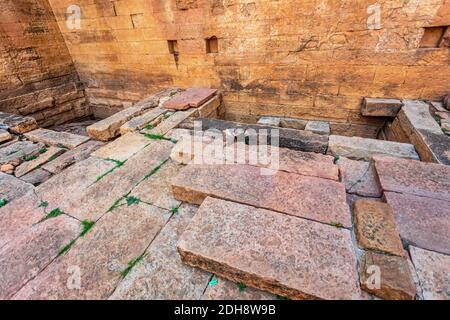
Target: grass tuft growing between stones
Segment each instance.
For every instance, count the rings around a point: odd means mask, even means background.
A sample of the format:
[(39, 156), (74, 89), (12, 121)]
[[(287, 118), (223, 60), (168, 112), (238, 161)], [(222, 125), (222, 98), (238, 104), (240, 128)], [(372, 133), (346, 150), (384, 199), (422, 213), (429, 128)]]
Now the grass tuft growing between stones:
[(147, 133), (145, 134), (144, 135), (144, 136), (150, 139), (155, 140), (171, 140), (168, 138), (164, 137), (164, 135), (158, 134), (153, 134)]
[(343, 224), (341, 223), (332, 221), (331, 223), (330, 221), (330, 225), (334, 227), (339, 228), (339, 229), (344, 228)]
[(163, 166), (170, 160), (168, 159), (166, 159), (161, 162), (147, 174), (144, 177), (141, 182), (147, 179), (158, 172), (162, 167)]
[(38, 158), (38, 156), (34, 155), (29, 155), (31, 156), (27, 156), (23, 157), (23, 159), (25, 162), (29, 162), (34, 160)]
[(48, 201), (41, 201), (39, 207), (40, 208), (47, 208), (49, 205)]
[(39, 154), (43, 154), (47, 152), (48, 150), (48, 149), (44, 147), (39, 150)]
[(174, 207), (169, 211), (174, 215), (175, 215), (179, 213), (179, 207)]
[(59, 257), (65, 254), (69, 251), (79, 238), (83, 237), (94, 227), (95, 223), (96, 222), (85, 220), (81, 222), (82, 228), (82, 230), (79, 235), (77, 239), (72, 240), (65, 246), (59, 251), (58, 256)]
[(77, 241), (75, 240), (71, 240), (68, 244), (59, 251), (58, 256), (59, 257), (67, 253), (75, 243)]
[(126, 199), (127, 205), (130, 206), (135, 205), (140, 203), (142, 201), (138, 198), (133, 196), (127, 196)]
[(284, 301), (286, 301), (291, 300), (289, 298), (281, 296), (277, 296), (277, 300)]
[(151, 124), (147, 124), (144, 128), (147, 130), (151, 130), (155, 127)]
[(63, 212), (58, 208), (51, 210), (41, 221), (38, 222), (40, 223), (50, 219), (55, 218), (63, 214)]
[(7, 203), (8, 205), (8, 200), (5, 198), (1, 198), (0, 201), (0, 208), (4, 207), (4, 205), (5, 207)]
[(120, 273), (123, 279), (124, 278), (131, 272), (131, 271), (136, 265), (142, 261), (144, 256), (143, 255), (139, 257), (135, 259), (134, 259), (128, 263), (128, 267)]
[(236, 285), (238, 289), (240, 292), (244, 292), (247, 288), (247, 287), (244, 283), (240, 282), (241, 283), (237, 283)]
[(103, 178), (117, 169), (123, 166), (126, 162), (126, 159), (125, 161), (121, 161), (113, 159), (107, 159), (105, 160), (110, 161), (116, 164), (115, 165), (115, 166), (107, 171), (101, 175), (97, 177), (95, 183), (96, 183), (103, 179)]

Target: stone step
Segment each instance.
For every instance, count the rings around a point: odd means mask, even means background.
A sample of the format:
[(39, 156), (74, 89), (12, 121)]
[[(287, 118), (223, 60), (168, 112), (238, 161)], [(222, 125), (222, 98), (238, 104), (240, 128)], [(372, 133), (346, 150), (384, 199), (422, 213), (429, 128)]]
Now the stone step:
[(122, 125), (120, 129), (120, 135), (124, 135), (131, 132), (138, 131), (144, 129), (147, 125), (151, 125), (154, 127), (158, 125), (164, 118), (164, 114), (168, 110), (160, 106), (146, 112), (140, 116), (134, 118)]
[(61, 249), (81, 232), (81, 226), (80, 222), (67, 216), (60, 216), (34, 225), (5, 246), (0, 251), (0, 267), (2, 271), (0, 274), (0, 299), (8, 299), (30, 280), (36, 276), (55, 259)]
[(361, 108), (361, 113), (363, 116), (382, 117), (396, 117), (398, 113), (403, 105), (402, 101), (397, 99), (373, 98), (364, 98)]
[(266, 210), (212, 198), (207, 198), (178, 243), (178, 249), (183, 261), (187, 264), (213, 273), (232, 281), (241, 282), (246, 285), (292, 299), (350, 299), (359, 297), (360, 293), (357, 283), (356, 257), (352, 244), (350, 231)]
[(227, 200), (234, 201), (254, 206), (314, 220), (330, 224), (340, 224), (346, 227), (351, 227), (351, 219), (348, 206), (346, 202), (346, 195), (344, 185), (335, 181), (306, 176), (278, 171), (267, 173), (260, 168), (247, 165), (187, 165), (172, 181), (173, 192), (176, 199), (200, 205), (207, 196), (212, 196)]
[[(226, 131), (230, 134), (241, 134), (249, 129), (253, 132), (262, 134), (262, 130), (267, 130), (266, 133), (270, 134), (272, 130), (276, 129), (279, 133), (279, 147), (288, 148), (307, 152), (326, 153), (328, 145), (328, 137), (316, 134), (306, 131), (283, 128), (276, 128), (268, 126), (253, 124), (247, 124), (215, 119), (199, 118), (201, 125), (200, 129), (204, 131), (214, 129), (221, 131)], [(271, 144), (270, 135), (267, 144)]]
[[(83, 237), (79, 238), (69, 251), (55, 261), (34, 279), (26, 284), (13, 298), (20, 300), (54, 300), (107, 299), (122, 278), (121, 273), (127, 268), (129, 263), (142, 255), (151, 242), (168, 220), (171, 215), (166, 211), (143, 203), (131, 206), (125, 205), (105, 216)], [(77, 287), (77, 274), (80, 278), (79, 287)]]
[(12, 133), (21, 134), (26, 133), (39, 127), (35, 119), (31, 117), (26, 117), (8, 113), (0, 112), (0, 125), (3, 125), (9, 128)]
[(198, 108), (207, 101), (211, 99), (213, 96), (217, 94), (217, 89), (201, 88), (190, 88), (185, 91), (181, 92), (177, 94), (171, 99), (164, 103), (164, 107), (168, 109), (177, 110), (186, 110), (190, 108)]
[(51, 146), (47, 149), (45, 153), (41, 154), (35, 159), (30, 161), (26, 161), (20, 165), (15, 169), (15, 177), (21, 177), (37, 168), (38, 168), (47, 163), (57, 158), (57, 157), (65, 152), (65, 149)]
[(21, 160), (25, 157), (32, 155), (38, 154), (40, 149), (45, 146), (41, 143), (34, 143), (30, 141), (19, 141), (0, 149), (0, 164), (8, 163), (17, 160)]
[(219, 277), (214, 276), (201, 299), (203, 300), (253, 300), (251, 301), (260, 300), (277, 300), (277, 296), (257, 289), (244, 287), (242, 284), (238, 284)]
[(11, 175), (0, 172), (0, 199), (8, 200), (8, 203), (13, 201), (13, 200), (22, 196), (35, 189), (34, 188), (33, 185), (25, 182)]
[(373, 162), (352, 160), (344, 157), (340, 157), (337, 162), (337, 163), (342, 181), (345, 184), (347, 193), (359, 195), (365, 197), (381, 197), (382, 193), (381, 188), (377, 179), (375, 169)]
[(409, 144), (380, 140), (365, 138), (331, 135), (329, 138), (328, 154), (335, 156), (341, 156), (356, 160), (365, 160), (369, 161), (375, 155), (384, 155), (409, 159), (420, 159), (417, 154), (413, 145)]
[(387, 191), (404, 193), (450, 201), (450, 168), (449, 166), (402, 159), (398, 159), (390, 157), (378, 157), (374, 157), (376, 171), (382, 188), (385, 192)]
[(134, 132), (130, 132), (109, 143), (92, 153), (92, 156), (105, 159), (111, 159), (119, 161), (125, 161), (144, 148), (152, 142), (150, 139), (139, 133)]
[(177, 251), (176, 245), (181, 235), (187, 227), (197, 211), (197, 207), (189, 205), (183, 204), (178, 211), (170, 220), (155, 239), (147, 250), (141, 263), (134, 268), (126, 278), (122, 280), (113, 294), (109, 299), (116, 300), (196, 300), (201, 298), (206, 287), (211, 277), (210, 274), (199, 269), (190, 267), (183, 264)]
[(392, 208), (398, 229), (399, 229), (401, 238), (407, 243), (412, 245), (446, 254), (450, 254), (450, 202), (411, 195), (390, 192), (386, 192), (385, 197), (387, 202)]
[(36, 142), (40, 142), (52, 146), (65, 147), (71, 149), (73, 149), (78, 146), (88, 141), (89, 137), (82, 136), (69, 133), (65, 132), (59, 132), (46, 129), (38, 129), (33, 131), (32, 131), (25, 134), (25, 137), (32, 141)]

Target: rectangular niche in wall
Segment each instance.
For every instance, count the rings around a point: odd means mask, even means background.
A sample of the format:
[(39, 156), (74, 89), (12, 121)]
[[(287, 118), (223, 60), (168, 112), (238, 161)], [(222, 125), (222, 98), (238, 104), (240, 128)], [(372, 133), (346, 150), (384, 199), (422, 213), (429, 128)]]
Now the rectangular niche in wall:
[(445, 38), (447, 31), (450, 28), (447, 26), (436, 26), (434, 27), (425, 27), (424, 29), (424, 33), (421, 40), (420, 47), (421, 48), (438, 48), (443, 46)]
[(178, 49), (177, 40), (168, 40), (167, 43), (168, 41), (168, 45), (169, 53), (172, 54), (176, 54), (176, 56), (179, 52)]
[(206, 53), (218, 53), (218, 41), (217, 37), (214, 36), (205, 40), (206, 42)]

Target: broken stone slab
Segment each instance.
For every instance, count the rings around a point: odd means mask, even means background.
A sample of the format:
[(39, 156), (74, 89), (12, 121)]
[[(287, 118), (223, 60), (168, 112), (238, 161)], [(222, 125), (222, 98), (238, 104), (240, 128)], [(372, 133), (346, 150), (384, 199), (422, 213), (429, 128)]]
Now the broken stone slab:
[(252, 124), (245, 124), (222, 120), (201, 118), (197, 120), (202, 124), (198, 129), (203, 131), (215, 129), (224, 132), (228, 135), (234, 135), (239, 139), (251, 140), (254, 138), (248, 136), (253, 136), (257, 134), (265, 135), (269, 134), (267, 141), (271, 146), (272, 142), (270, 135), (272, 133), (278, 132), (279, 136), (279, 147), (288, 148), (301, 151), (321, 153), (325, 154), (328, 146), (328, 137), (305, 131), (267, 126)]
[(443, 131), (439, 134), (432, 133), (427, 131), (415, 131), (410, 137), (411, 142), (415, 147), (420, 156), (422, 161), (433, 162), (448, 165), (450, 165), (450, 139)]
[(89, 137), (82, 136), (69, 133), (65, 132), (59, 132), (46, 129), (39, 129), (32, 131), (25, 134), (25, 137), (32, 141), (36, 142), (40, 142), (48, 145), (68, 148), (73, 149), (78, 146), (90, 140)]
[[(88, 300), (107, 299), (122, 278), (124, 270), (129, 267), (129, 263), (141, 256), (152, 241), (169, 219), (170, 215), (167, 211), (145, 204), (141, 203), (133, 206), (122, 206), (112, 213), (101, 218), (88, 233), (79, 239), (65, 255), (61, 256), (35, 278), (26, 284), (13, 298), (20, 300)], [(73, 273), (77, 270), (81, 271), (81, 280), (80, 287), (76, 288), (67, 285), (73, 277)]]
[(445, 165), (409, 160), (375, 156), (374, 158), (376, 171), (382, 188), (385, 192), (389, 191), (416, 195), (426, 197), (450, 201), (450, 167)]
[(211, 274), (195, 268), (183, 264), (176, 248), (177, 242), (182, 234), (193, 218), (198, 208), (194, 206), (183, 204), (179, 209), (178, 213), (174, 214), (170, 220), (146, 251), (141, 263), (136, 266), (129, 274), (126, 278), (122, 280), (110, 298), (113, 300), (196, 300), (200, 299), (211, 277)]
[(122, 136), (130, 132), (138, 131), (143, 129), (147, 126), (155, 127), (164, 119), (164, 115), (167, 111), (167, 109), (161, 107), (157, 107), (146, 112), (140, 116), (134, 118), (124, 124), (120, 128), (120, 132)]
[(17, 177), (21, 177), (30, 172), (38, 168), (46, 163), (55, 159), (60, 155), (65, 152), (65, 149), (60, 148), (51, 146), (44, 153), (40, 154), (37, 158), (30, 161), (26, 161), (16, 168), (15, 172), (15, 176)]
[(358, 200), (353, 203), (353, 207), (355, 226), (355, 232), (358, 245), (364, 249), (372, 250), (399, 256), (404, 256), (404, 251), (392, 210), (388, 204), (379, 201), (363, 200)]
[(203, 300), (253, 300), (251, 301), (260, 300), (277, 300), (277, 296), (267, 292), (261, 291), (257, 289), (251, 288), (240, 288), (238, 284), (219, 277), (214, 276), (201, 299)]
[(12, 202), (14, 199), (19, 198), (34, 189), (33, 185), (25, 182), (11, 175), (0, 172), (0, 199), (8, 200), (8, 203)]
[(411, 256), (414, 267), (418, 276), (423, 297), (426, 300), (450, 300), (450, 283), (449, 279), (450, 271), (450, 256), (426, 250), (411, 246), (410, 251)]
[(81, 226), (80, 222), (67, 216), (61, 216), (44, 221), (33, 226), (3, 247), (0, 251), (0, 267), (2, 271), (0, 275), (0, 299), (8, 299), (30, 280), (36, 276), (55, 259), (61, 249), (81, 232)]
[[(366, 291), (380, 298), (388, 300), (414, 300), (416, 295), (416, 289), (407, 259), (403, 257), (385, 255), (367, 251), (361, 259), (360, 276), (361, 288)], [(379, 282), (373, 278), (379, 276)]]
[(402, 101), (397, 99), (375, 98), (364, 98), (361, 107), (361, 113), (363, 116), (384, 117), (396, 117), (398, 113), (403, 105)]
[(284, 128), (295, 129), (300, 130), (304, 130), (308, 121), (306, 120), (299, 119), (293, 118), (281, 118), (280, 122), (280, 126)]
[(328, 122), (324, 121), (308, 121), (307, 126), (306, 124), (305, 130), (310, 132), (322, 135), (330, 135), (330, 125)]
[(52, 175), (51, 173), (43, 169), (39, 168), (38, 168), (23, 176), (20, 179), (35, 186), (38, 186), (48, 180)]
[(197, 108), (217, 94), (217, 89), (201, 88), (190, 88), (185, 91), (179, 93), (163, 104), (166, 109), (179, 110), (186, 110), (190, 108)]
[(105, 159), (111, 159), (119, 161), (124, 161), (128, 159), (151, 143), (150, 139), (139, 133), (135, 132), (131, 132), (124, 135), (100, 148), (92, 153), (92, 157), (93, 156)]
[(89, 141), (77, 147), (64, 153), (56, 159), (43, 165), (42, 168), (51, 173), (55, 174), (59, 173), (69, 166), (73, 164), (84, 160), (90, 157), (91, 153), (104, 145), (102, 142), (96, 141)]
[(413, 145), (409, 144), (365, 138), (331, 135), (329, 138), (328, 154), (345, 157), (356, 160), (365, 160), (369, 161), (375, 155), (386, 155), (394, 157), (419, 160), (419, 156), (417, 154)]
[(12, 135), (7, 131), (2, 129), (0, 129), (0, 143), (2, 143), (8, 141), (12, 139)]
[(279, 127), (280, 125), (281, 119), (276, 117), (261, 117), (257, 123), (261, 125), (266, 125), (270, 126)]
[(450, 212), (450, 202), (428, 198), (391, 192), (385, 192), (385, 197), (387, 202), (392, 208), (398, 229), (399, 229), (401, 238), (407, 243), (412, 245), (446, 254), (450, 254), (450, 217), (448, 213)]
[(347, 193), (359, 195), (365, 197), (381, 197), (382, 191), (378, 181), (377, 180), (374, 164), (371, 162), (352, 160), (344, 157), (340, 157), (337, 162), (339, 169), (342, 182), (345, 184)]
[(41, 143), (36, 144), (30, 141), (18, 141), (6, 147), (0, 149), (0, 164), (8, 163), (14, 161), (22, 159), (25, 157), (38, 154), (40, 149), (41, 149), (45, 146)]
[(266, 172), (257, 167), (248, 165), (192, 165), (187, 166), (181, 170), (180, 174), (176, 176), (172, 182), (173, 193), (178, 200), (200, 205), (206, 197), (213, 196), (223, 199), (242, 203), (254, 206), (314, 220), (330, 224), (339, 224), (345, 227), (351, 227), (350, 213), (347, 205), (344, 185), (335, 181), (299, 175), (280, 171)]
[(278, 295), (292, 299), (353, 299), (361, 294), (356, 284), (357, 280), (356, 259), (350, 231), (270, 211), (236, 203), (207, 197), (178, 243), (178, 249), (183, 261), (187, 264), (213, 273), (232, 281), (237, 282)]
[(196, 111), (195, 109), (191, 109), (193, 110), (179, 111), (170, 116), (165, 118), (159, 125), (154, 128), (150, 129), (145, 129), (141, 131), (142, 133), (146, 134), (162, 136), (166, 135), (168, 132), (176, 127), (182, 122), (193, 115)]
[(31, 117), (27, 117), (6, 113), (0, 111), (0, 125), (4, 125), (8, 127), (10, 132), (18, 134), (22, 134), (38, 128), (38, 125), (35, 119)]

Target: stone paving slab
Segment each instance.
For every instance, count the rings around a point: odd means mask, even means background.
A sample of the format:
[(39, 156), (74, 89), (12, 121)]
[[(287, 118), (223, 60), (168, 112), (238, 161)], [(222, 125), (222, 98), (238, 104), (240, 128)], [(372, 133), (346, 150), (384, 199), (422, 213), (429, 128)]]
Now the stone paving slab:
[(324, 299), (351, 299), (360, 296), (357, 280), (356, 259), (349, 231), (275, 212), (212, 198), (207, 198), (179, 241), (178, 248), (184, 262), (189, 265), (203, 269), (236, 282), (241, 282), (249, 286), (293, 299), (317, 298)]
[(194, 109), (190, 109), (192, 110), (180, 111), (179, 111), (175, 113), (169, 117), (163, 120), (159, 125), (154, 128), (149, 130), (147, 129), (142, 130), (141, 132), (145, 134), (160, 135), (166, 135), (168, 132), (176, 127), (182, 122), (193, 115), (194, 114), (196, 110)]
[(157, 107), (139, 116), (132, 119), (121, 126), (120, 131), (121, 135), (124, 135), (128, 133), (144, 129), (148, 124), (155, 126), (161, 122), (164, 117), (163, 115), (167, 112), (167, 109), (161, 107)]
[(183, 204), (180, 208), (178, 213), (174, 215), (148, 248), (142, 262), (133, 269), (126, 278), (121, 281), (114, 293), (110, 298), (114, 300), (124, 299), (143, 300), (165, 300), (169, 299), (186, 300), (196, 300), (200, 299), (211, 277), (210, 274), (199, 269), (190, 267), (182, 263), (176, 247), (179, 238), (186, 228), (197, 211), (197, 207), (191, 205)]
[(128, 159), (151, 143), (150, 139), (139, 133), (134, 132), (130, 132), (109, 143), (92, 153), (92, 157), (93, 156), (105, 159), (113, 159), (119, 161), (124, 161)]
[(356, 238), (358, 243), (362, 248), (399, 256), (404, 256), (404, 251), (392, 210), (388, 204), (377, 201), (365, 200), (356, 200), (353, 205), (355, 229)]
[(0, 299), (5, 299), (9, 298), (30, 280), (39, 274), (58, 254), (62, 247), (75, 238), (81, 231), (81, 226), (80, 222), (67, 216), (59, 216), (59, 217), (42, 222), (31, 227), (23, 233), (10, 242), (0, 250), (0, 268), (2, 271), (0, 274)]
[(3, 142), (11, 140), (13, 136), (7, 131), (2, 129), (0, 129), (0, 143), (4, 143)]
[(422, 295), (425, 300), (450, 300), (450, 256), (430, 251), (425, 250), (412, 246), (411, 245), (410, 250), (412, 260), (419, 279), (420, 286), (422, 290)]
[(385, 192), (389, 191), (412, 194), (432, 198), (450, 201), (450, 166), (422, 162), (397, 159), (389, 157), (374, 157), (376, 171), (382, 188)]
[(19, 141), (0, 149), (0, 164), (8, 163), (25, 157), (33, 154), (37, 154), (38, 152), (44, 145), (40, 143), (34, 143), (30, 141)]
[(413, 145), (409, 144), (380, 140), (365, 138), (331, 135), (329, 138), (329, 143), (328, 154), (335, 156), (345, 157), (356, 160), (365, 160), (369, 161), (375, 155), (385, 155), (399, 158), (414, 159), (419, 160), (419, 156), (417, 154)]
[(52, 175), (51, 173), (43, 169), (39, 168), (21, 177), (20, 179), (35, 186), (38, 186), (43, 183), (50, 179)]
[(190, 88), (185, 91), (176, 94), (173, 98), (168, 101), (164, 103), (164, 107), (168, 109), (179, 110), (186, 110), (192, 107), (197, 108), (210, 99), (217, 93), (217, 89), (201, 88)]
[(169, 161), (162, 166), (160, 170), (150, 177), (139, 184), (131, 193), (131, 195), (143, 201), (168, 210), (178, 207), (181, 203), (180, 201), (176, 200), (173, 194), (171, 184), (172, 179), (178, 174), (182, 167), (182, 166), (172, 161)]
[(24, 195), (30, 191), (34, 190), (33, 185), (25, 182), (11, 175), (0, 172), (0, 199), (5, 199), (9, 202)]
[(8, 127), (11, 132), (18, 134), (22, 134), (35, 129), (39, 127), (35, 119), (31, 117), (27, 117), (6, 113), (0, 111), (0, 125), (4, 125)]
[(71, 149), (73, 149), (78, 146), (88, 141), (89, 137), (82, 136), (69, 133), (65, 132), (59, 132), (46, 129), (38, 129), (33, 131), (32, 131), (25, 134), (25, 137), (32, 141), (44, 143), (44, 144), (53, 146), (64, 147)]
[(204, 300), (253, 300), (251, 301), (260, 300), (277, 300), (277, 296), (257, 289), (251, 288), (240, 289), (237, 283), (235, 283), (219, 277), (214, 277), (210, 283), (217, 283), (214, 285), (209, 285), (201, 299)]
[(90, 157), (91, 153), (101, 147), (104, 143), (97, 141), (89, 141), (73, 149), (68, 151), (54, 160), (42, 166), (42, 168), (51, 173), (55, 174), (59, 173), (66, 168), (75, 163), (80, 162)]
[(382, 191), (377, 178), (375, 168), (373, 162), (352, 160), (344, 157), (340, 157), (337, 162), (342, 180), (346, 187), (347, 193), (360, 195), (366, 197), (381, 197)]
[(15, 176), (17, 177), (21, 177), (37, 168), (38, 168), (50, 161), (54, 160), (57, 157), (65, 152), (65, 149), (60, 148), (51, 146), (52, 147), (49, 147), (45, 153), (41, 154), (35, 159), (30, 161), (26, 161), (24, 162), (19, 166), (15, 169)]
[[(154, 238), (169, 219), (170, 214), (161, 209), (141, 203), (133, 206), (125, 205), (104, 216), (92, 229), (88, 234), (78, 240), (72, 248), (21, 289), (12, 299), (55, 300), (90, 299), (95, 300), (108, 298), (114, 290), (121, 279), (121, 272), (127, 268), (129, 262), (142, 255)], [(80, 289), (70, 289), (67, 285), (73, 277), (73, 273), (77, 270), (81, 273)]]
[(398, 113), (403, 105), (403, 101), (396, 99), (374, 98), (364, 98), (361, 108), (361, 113), (363, 116), (384, 117), (396, 117)]
[(392, 208), (397, 226), (400, 231), (401, 238), (405, 240), (409, 244), (430, 250), (441, 252), (446, 254), (450, 254), (450, 202), (411, 195), (386, 192), (385, 197), (388, 203)]
[(207, 196), (212, 196), (227, 200), (234, 201), (258, 207), (281, 212), (292, 215), (331, 224), (341, 224), (346, 227), (351, 227), (351, 219), (348, 206), (346, 202), (346, 195), (344, 185), (335, 181), (277, 171), (270, 175), (263, 175), (260, 168), (247, 165), (187, 165), (172, 182), (173, 192), (176, 199), (200, 205)]

